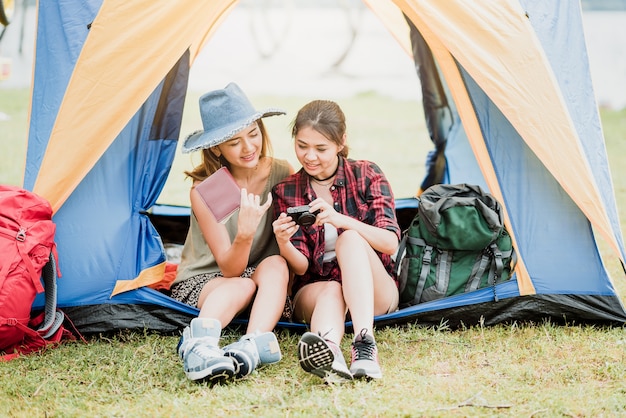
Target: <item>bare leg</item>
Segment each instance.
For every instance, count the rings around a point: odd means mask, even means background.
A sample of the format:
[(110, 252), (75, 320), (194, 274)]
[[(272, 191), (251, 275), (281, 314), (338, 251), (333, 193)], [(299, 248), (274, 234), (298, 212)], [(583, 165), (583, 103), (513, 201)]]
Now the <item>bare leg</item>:
[(252, 276), (252, 280), (258, 289), (252, 307), (248, 324), (247, 333), (272, 331), (275, 327), (280, 318), (284, 308), (289, 277), (289, 273), (286, 261), (280, 256), (276, 255), (264, 259), (257, 267)]
[(333, 281), (325, 281), (323, 282), (317, 282), (304, 286), (298, 293), (294, 302), (294, 314), (296, 319), (303, 320), (310, 324), (312, 332), (321, 334), (326, 339), (334, 342), (339, 345), (344, 334), (346, 309), (343, 297), (340, 283)]
[(218, 319), (223, 327), (227, 326), (235, 316), (245, 309), (251, 302), (256, 291), (256, 285), (251, 279), (238, 277), (231, 278), (217, 277), (206, 283), (201, 292), (199, 297), (198, 306), (200, 309), (199, 317), (204, 318), (213, 318)]
[(373, 336), (373, 316), (387, 313), (397, 302), (397, 286), (385, 269), (380, 259), (368, 243), (357, 233), (353, 231), (346, 231), (338, 237), (336, 248), (337, 257), (342, 274), (343, 296), (351, 316), (355, 333), (365, 328)]

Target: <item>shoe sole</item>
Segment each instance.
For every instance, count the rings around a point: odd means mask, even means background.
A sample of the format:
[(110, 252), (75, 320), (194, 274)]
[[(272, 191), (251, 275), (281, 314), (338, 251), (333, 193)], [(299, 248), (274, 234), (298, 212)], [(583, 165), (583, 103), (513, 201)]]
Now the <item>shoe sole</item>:
[(354, 378), (357, 379), (365, 378), (366, 379), (378, 379), (382, 378), (382, 372), (373, 372), (365, 370), (365, 369), (358, 368), (353, 371), (351, 370), (352, 373)]
[(230, 363), (224, 362), (199, 371), (185, 371), (186, 376), (192, 381), (203, 382), (211, 382), (213, 383), (226, 381), (234, 377), (235, 373), (235, 367), (231, 359)]
[(332, 367), (334, 359), (334, 354), (329, 346), (323, 338), (314, 333), (306, 332), (302, 337), (298, 344), (298, 354), (300, 366), (307, 372), (311, 373), (323, 379), (329, 383), (334, 383), (342, 381), (352, 380), (352, 375), (341, 370)]
[(256, 366), (253, 361), (248, 354), (243, 351), (239, 350), (229, 350), (224, 353), (225, 357), (232, 359), (234, 366), (234, 377), (238, 379), (242, 378), (247, 376), (253, 372)]

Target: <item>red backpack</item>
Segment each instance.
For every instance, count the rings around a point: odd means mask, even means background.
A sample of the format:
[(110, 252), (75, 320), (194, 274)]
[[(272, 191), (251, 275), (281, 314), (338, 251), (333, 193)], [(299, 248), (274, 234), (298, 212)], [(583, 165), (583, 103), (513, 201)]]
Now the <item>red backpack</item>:
[[(57, 265), (57, 254), (54, 239), (56, 227), (52, 220), (52, 209), (48, 201), (29, 191), (13, 186), (0, 185), (0, 351), (7, 353), (0, 359), (5, 360), (43, 349), (50, 344), (59, 342), (63, 339), (76, 339), (63, 326), (64, 314), (56, 308), (57, 293), (56, 280), (60, 275)], [(45, 290), (45, 311), (31, 319), (31, 309), (36, 296)]]

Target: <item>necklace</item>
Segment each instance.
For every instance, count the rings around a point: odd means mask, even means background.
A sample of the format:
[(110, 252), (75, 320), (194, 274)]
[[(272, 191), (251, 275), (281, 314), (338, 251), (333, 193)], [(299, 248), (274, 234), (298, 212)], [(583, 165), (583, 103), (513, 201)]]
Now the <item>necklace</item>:
[(320, 181), (313, 177), (311, 177), (312, 181), (321, 186), (327, 186), (333, 183), (333, 180), (330, 180), (330, 178), (326, 179), (331, 181), (329, 181), (325, 183)]
[[(331, 179), (336, 175), (339, 167), (339, 164), (338, 164), (333, 173), (329, 176), (325, 178), (321, 179), (319, 179), (313, 176), (311, 176), (311, 179), (318, 184), (324, 186), (328, 185), (332, 183), (332, 180)], [(326, 183), (323, 183), (329, 180), (331, 180), (330, 182)]]

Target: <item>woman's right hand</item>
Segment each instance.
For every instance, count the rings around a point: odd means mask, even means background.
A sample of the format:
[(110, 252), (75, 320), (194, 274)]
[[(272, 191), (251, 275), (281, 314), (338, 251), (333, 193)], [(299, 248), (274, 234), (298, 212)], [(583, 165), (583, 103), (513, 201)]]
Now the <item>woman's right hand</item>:
[(279, 216), (273, 223), (273, 230), (276, 237), (277, 242), (280, 246), (285, 244), (289, 242), (289, 240), (298, 229), (299, 227), (293, 219), (284, 212), (279, 215)]

